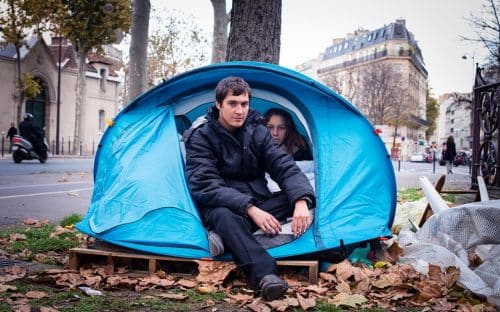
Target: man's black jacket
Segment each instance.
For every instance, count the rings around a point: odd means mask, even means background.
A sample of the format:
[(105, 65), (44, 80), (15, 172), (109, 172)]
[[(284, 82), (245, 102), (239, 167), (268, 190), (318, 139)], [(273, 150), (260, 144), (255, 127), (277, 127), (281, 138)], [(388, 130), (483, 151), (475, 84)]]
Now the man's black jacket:
[(270, 134), (262, 122), (262, 117), (255, 111), (251, 109), (245, 122), (241, 129), (234, 135), (221, 126), (218, 120), (218, 110), (214, 107), (210, 107), (206, 123), (186, 134), (186, 176), (189, 189), (199, 208), (203, 211), (210, 208), (225, 207), (240, 215), (244, 216), (247, 208), (250, 204), (258, 204), (267, 199), (272, 195), (268, 189), (265, 177), (265, 172), (269, 173), (272, 179), (277, 182), (288, 197), (292, 206), (296, 200), (307, 197), (315, 205), (314, 192), (307, 178), (301, 171), (291, 157), (274, 143)]

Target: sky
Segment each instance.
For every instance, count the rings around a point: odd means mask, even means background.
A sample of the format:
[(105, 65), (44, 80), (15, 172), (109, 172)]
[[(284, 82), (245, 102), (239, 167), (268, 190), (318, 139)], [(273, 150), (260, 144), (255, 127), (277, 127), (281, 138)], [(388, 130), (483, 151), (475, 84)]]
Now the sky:
[[(465, 19), (472, 13), (477, 16), (481, 16), (481, 6), (485, 4), (485, 0), (307, 0), (282, 0), (282, 27), (280, 65), (291, 68), (316, 57), (331, 45), (333, 38), (343, 37), (359, 28), (373, 30), (393, 22), (397, 19), (405, 19), (407, 28), (413, 33), (422, 52), (429, 76), (429, 84), (435, 96), (450, 92), (470, 92), (472, 87), (475, 62), (483, 63), (486, 53), (483, 47), (461, 40), (460, 36), (473, 36), (473, 30)], [(213, 10), (210, 0), (151, 0), (152, 8), (174, 9), (193, 16), (198, 25), (208, 32), (211, 41), (213, 23)], [(227, 8), (230, 9), (231, 1), (227, 0)], [(468, 59), (462, 59), (465, 54)]]

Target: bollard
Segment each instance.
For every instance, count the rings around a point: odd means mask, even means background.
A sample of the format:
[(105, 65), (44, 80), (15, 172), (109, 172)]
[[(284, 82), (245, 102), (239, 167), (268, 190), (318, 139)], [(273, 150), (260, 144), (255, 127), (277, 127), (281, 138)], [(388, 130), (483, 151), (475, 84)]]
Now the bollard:
[(436, 166), (435, 151), (433, 151), (433, 173), (435, 173)]
[(60, 144), (61, 148), (61, 155), (64, 155), (64, 137), (62, 137), (61, 140), (61, 146)]
[(4, 157), (4, 145), (5, 143), (4, 132), (2, 132), (1, 145), (1, 156)]
[(68, 139), (68, 154), (71, 154), (71, 141), (69, 136)]
[(401, 164), (401, 160), (402, 159), (398, 158), (398, 172), (400, 172)]
[(82, 155), (82, 141), (78, 142), (80, 143), (79, 146), (79, 153), (81, 157)]
[(92, 155), (94, 155), (95, 151), (95, 143), (93, 139), (92, 144)]
[(52, 151), (54, 155), (56, 150), (55, 145), (55, 140), (53, 140), (52, 143)]

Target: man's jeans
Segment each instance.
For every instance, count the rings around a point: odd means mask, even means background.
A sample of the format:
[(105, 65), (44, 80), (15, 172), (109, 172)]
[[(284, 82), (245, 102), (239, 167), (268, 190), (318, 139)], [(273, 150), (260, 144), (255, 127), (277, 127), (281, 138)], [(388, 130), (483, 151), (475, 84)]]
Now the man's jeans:
[[(268, 274), (277, 274), (277, 267), (275, 259), (269, 255), (265, 249), (258, 243), (252, 233), (258, 229), (250, 218), (241, 216), (224, 207), (208, 209), (205, 214), (206, 218), (206, 222), (210, 230), (214, 231), (221, 236), (228, 251), (232, 253), (234, 261), (238, 266), (246, 275), (254, 289), (258, 289), (259, 282), (262, 277)], [(292, 216), (293, 210), (287, 197), (284, 193), (278, 195), (255, 206), (270, 213), (280, 221)]]

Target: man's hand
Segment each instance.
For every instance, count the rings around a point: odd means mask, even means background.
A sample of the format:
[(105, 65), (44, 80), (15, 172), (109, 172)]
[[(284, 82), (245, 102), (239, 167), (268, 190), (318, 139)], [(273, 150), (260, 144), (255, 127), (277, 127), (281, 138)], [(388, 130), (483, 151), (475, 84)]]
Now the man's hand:
[(303, 234), (307, 230), (311, 223), (311, 219), (309, 210), (307, 204), (306, 200), (300, 199), (295, 202), (295, 206), (293, 216), (291, 229), (295, 236), (297, 237)]
[(272, 235), (277, 235), (281, 230), (281, 225), (279, 221), (271, 214), (255, 206), (251, 206), (247, 211), (247, 214), (253, 221), (265, 234)]

